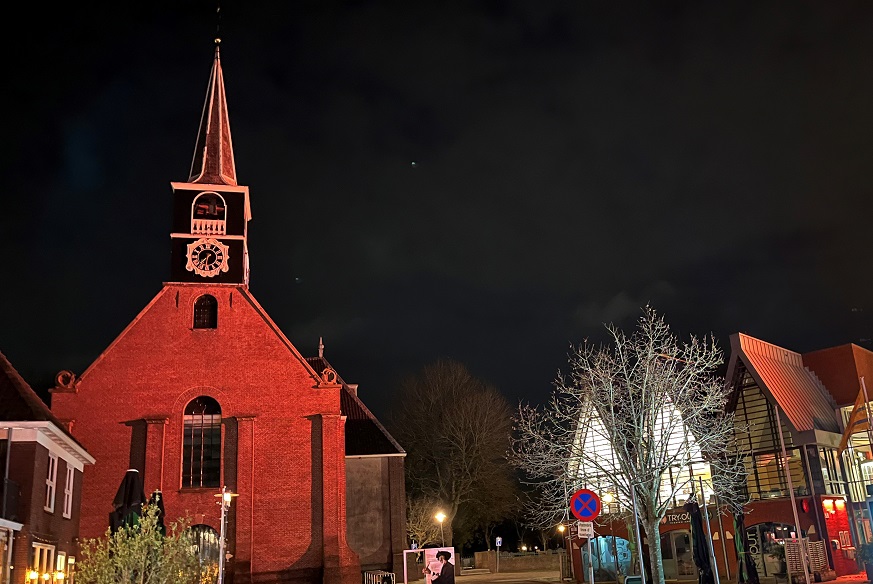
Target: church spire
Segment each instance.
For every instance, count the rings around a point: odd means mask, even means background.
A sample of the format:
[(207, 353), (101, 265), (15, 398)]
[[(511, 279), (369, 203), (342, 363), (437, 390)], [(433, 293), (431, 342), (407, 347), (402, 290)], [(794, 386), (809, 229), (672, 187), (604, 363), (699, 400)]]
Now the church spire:
[(249, 284), (249, 263), (247, 241), (247, 225), (251, 217), (248, 187), (238, 184), (236, 174), (219, 48), (220, 38), (216, 35), (214, 60), (202, 114), (192, 167), (187, 182), (171, 182), (174, 196), (171, 237), (171, 281), (217, 284)]
[(216, 37), (214, 60), (204, 105), (189, 179), (189, 183), (225, 185), (237, 186), (237, 182), (223, 77), (220, 59), (220, 38)]

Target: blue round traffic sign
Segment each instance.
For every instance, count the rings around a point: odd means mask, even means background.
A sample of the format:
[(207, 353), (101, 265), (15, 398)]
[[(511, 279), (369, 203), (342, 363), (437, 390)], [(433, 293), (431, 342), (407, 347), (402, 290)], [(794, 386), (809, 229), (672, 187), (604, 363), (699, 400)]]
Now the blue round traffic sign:
[(591, 490), (585, 489), (580, 489), (573, 494), (570, 501), (570, 510), (577, 519), (581, 521), (592, 521), (600, 514), (601, 508), (601, 502), (599, 496)]

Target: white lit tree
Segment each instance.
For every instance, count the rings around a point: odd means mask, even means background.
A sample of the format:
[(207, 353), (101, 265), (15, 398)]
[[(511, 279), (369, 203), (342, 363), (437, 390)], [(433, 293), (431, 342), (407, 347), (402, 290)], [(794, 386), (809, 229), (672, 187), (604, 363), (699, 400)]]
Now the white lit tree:
[(631, 506), (631, 485), (636, 492), (638, 519), (648, 540), (650, 566), (656, 583), (664, 584), (658, 524), (679, 496), (686, 498), (696, 489), (692, 477), (705, 476), (704, 498), (697, 493), (699, 503), (712, 491), (734, 506), (742, 503), (745, 474), (741, 453), (736, 452), (734, 415), (725, 412), (730, 390), (716, 372), (724, 357), (711, 336), (680, 342), (665, 322), (651, 307), (645, 307), (634, 331), (628, 335), (613, 325), (606, 325), (610, 338), (609, 346), (595, 346), (587, 342), (570, 350), (568, 375), (558, 374), (552, 399), (541, 407), (521, 406), (514, 419), (513, 460), (539, 492), (539, 505), (529, 509), (530, 521), (535, 524), (555, 523), (566, 517), (571, 496), (579, 487), (613, 493), (626, 513)]

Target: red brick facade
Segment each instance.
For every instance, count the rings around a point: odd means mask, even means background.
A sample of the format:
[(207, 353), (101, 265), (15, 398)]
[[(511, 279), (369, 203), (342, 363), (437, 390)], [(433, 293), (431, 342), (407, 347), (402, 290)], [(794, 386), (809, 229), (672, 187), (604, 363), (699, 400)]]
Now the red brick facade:
[[(210, 396), (220, 404), (222, 421), (222, 483), (238, 494), (230, 511), (228, 551), (233, 555), (229, 568), (237, 581), (295, 581), (358, 582), (361, 578), (358, 557), (346, 545), (344, 419), (340, 414), (340, 384), (323, 381), (277, 328), (244, 285), (168, 284), (79, 379), (74, 390), (53, 393), (52, 408), (58, 417), (71, 423), (74, 434), (98, 461), (85, 477), (81, 527), (83, 538), (103, 534), (117, 487), (127, 468), (137, 468), (143, 473), (146, 491), (162, 490), (169, 520), (185, 515), (218, 531), (220, 519), (214, 489), (182, 489), (183, 413), (187, 403), (198, 396)], [(204, 293), (218, 300), (218, 323), (215, 329), (193, 329), (193, 302)]]

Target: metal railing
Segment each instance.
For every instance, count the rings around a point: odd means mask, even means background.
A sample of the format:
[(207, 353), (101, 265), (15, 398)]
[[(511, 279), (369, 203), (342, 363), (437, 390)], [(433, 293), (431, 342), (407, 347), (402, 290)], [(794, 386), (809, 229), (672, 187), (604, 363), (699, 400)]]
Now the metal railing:
[(395, 573), (379, 570), (363, 571), (363, 584), (395, 584)]

